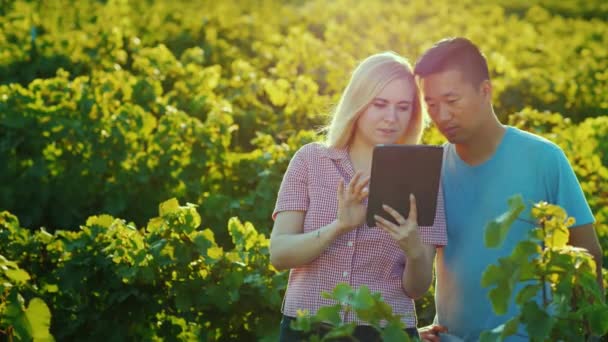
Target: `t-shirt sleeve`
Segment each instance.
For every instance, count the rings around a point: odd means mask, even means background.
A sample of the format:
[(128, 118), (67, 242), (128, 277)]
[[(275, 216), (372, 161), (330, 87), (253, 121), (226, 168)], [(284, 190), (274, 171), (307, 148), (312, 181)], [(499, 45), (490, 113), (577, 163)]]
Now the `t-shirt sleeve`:
[(292, 158), (285, 173), (279, 190), (275, 207), (272, 216), (273, 221), (279, 212), (284, 211), (306, 211), (309, 206), (307, 159), (307, 149), (306, 146), (296, 152)]
[(434, 222), (433, 226), (420, 226), (419, 231), (421, 236), (422, 242), (430, 245), (441, 246), (445, 246), (447, 243), (447, 233), (446, 224), (445, 211), (442, 186), (440, 181), (440, 184), (438, 194), (436, 210)]
[(566, 156), (562, 150), (560, 148), (556, 154), (557, 162), (556, 174), (554, 179), (556, 183), (552, 188), (554, 191), (553, 195), (554, 203), (565, 209), (568, 215), (575, 219), (574, 227), (587, 224), (591, 224), (595, 222), (593, 215), (580, 184)]

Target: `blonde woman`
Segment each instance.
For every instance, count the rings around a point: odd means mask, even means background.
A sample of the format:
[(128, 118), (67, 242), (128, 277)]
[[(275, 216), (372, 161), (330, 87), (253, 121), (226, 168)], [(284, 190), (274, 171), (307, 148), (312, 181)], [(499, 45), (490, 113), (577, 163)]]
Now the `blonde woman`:
[[(373, 147), (378, 144), (415, 144), (419, 142), (423, 126), (423, 120), (420, 96), (410, 65), (406, 59), (392, 52), (385, 52), (368, 57), (357, 66), (334, 112), (325, 144), (314, 143), (303, 146), (293, 157), (282, 181), (273, 215), (274, 222), (270, 250), (272, 264), (278, 269), (290, 269), (289, 281), (282, 309), (281, 341), (294, 341), (304, 339), (304, 335), (290, 329), (289, 325), (296, 315), (297, 310), (307, 310), (313, 315), (320, 307), (336, 304), (320, 296), (323, 291), (331, 292), (338, 283), (349, 283), (354, 289), (364, 284), (373, 292), (380, 292), (384, 300), (391, 305), (394, 313), (402, 315), (408, 334), (417, 337), (414, 299), (423, 295), (428, 289), (432, 280), (432, 267), (436, 246), (444, 246), (447, 241), (442, 199), (440, 195), (434, 227), (418, 227), (415, 199), (405, 194), (403, 200), (409, 200), (411, 209), (407, 220), (390, 207), (384, 208), (399, 224), (377, 217), (376, 227), (369, 227), (365, 222), (369, 178)], [(341, 318), (346, 322), (358, 322), (355, 337), (362, 341), (379, 339), (378, 332), (357, 319), (352, 312), (343, 313)]]

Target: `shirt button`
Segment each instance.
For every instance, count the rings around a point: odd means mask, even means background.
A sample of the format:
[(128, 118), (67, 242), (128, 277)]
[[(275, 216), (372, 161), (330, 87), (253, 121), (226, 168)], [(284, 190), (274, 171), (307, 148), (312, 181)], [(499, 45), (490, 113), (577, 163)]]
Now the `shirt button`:
[(353, 246), (353, 242), (352, 241), (348, 241), (347, 245), (348, 247), (352, 247)]
[(346, 271), (343, 272), (343, 277), (347, 277), (348, 276), (348, 272)]

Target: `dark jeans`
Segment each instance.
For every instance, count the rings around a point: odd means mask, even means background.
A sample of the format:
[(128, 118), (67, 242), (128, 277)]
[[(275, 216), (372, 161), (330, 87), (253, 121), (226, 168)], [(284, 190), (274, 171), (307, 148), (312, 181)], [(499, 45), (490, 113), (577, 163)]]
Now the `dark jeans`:
[[(309, 335), (316, 335), (323, 336), (330, 330), (330, 325), (323, 325), (311, 331), (310, 333), (304, 333), (300, 331), (295, 331), (290, 328), (290, 323), (295, 320), (295, 318), (284, 315), (281, 322), (280, 333), (280, 342), (295, 342), (306, 341), (309, 339)], [(359, 341), (363, 342), (382, 341), (380, 333), (374, 328), (370, 326), (361, 325), (356, 327), (353, 336)], [(403, 330), (412, 338), (419, 338), (418, 332), (416, 328), (407, 328)], [(353, 341), (344, 337), (340, 339), (336, 339), (336, 341)]]

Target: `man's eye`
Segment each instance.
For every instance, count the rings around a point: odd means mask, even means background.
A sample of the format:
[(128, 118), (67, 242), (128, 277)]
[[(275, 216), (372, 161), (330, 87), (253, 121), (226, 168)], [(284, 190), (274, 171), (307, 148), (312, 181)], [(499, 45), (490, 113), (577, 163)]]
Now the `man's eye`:
[(446, 102), (449, 104), (453, 104), (457, 102), (459, 100), (457, 99), (451, 99)]
[(435, 103), (427, 102), (427, 106), (430, 108), (434, 107), (435, 105)]

